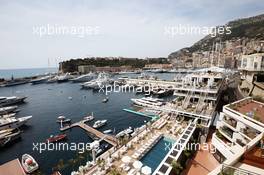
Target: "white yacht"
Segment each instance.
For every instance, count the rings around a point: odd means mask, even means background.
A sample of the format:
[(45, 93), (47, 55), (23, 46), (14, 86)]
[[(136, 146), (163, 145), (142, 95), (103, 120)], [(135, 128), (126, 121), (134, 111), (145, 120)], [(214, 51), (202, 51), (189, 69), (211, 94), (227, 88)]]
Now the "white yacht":
[(108, 74), (102, 73), (99, 74), (97, 79), (94, 79), (88, 82), (82, 84), (83, 89), (84, 88), (93, 89), (99, 89), (101, 87), (105, 87), (105, 86), (110, 84), (112, 80), (110, 79)]
[(39, 78), (33, 79), (31, 80), (30, 83), (35, 84), (45, 83), (50, 77), (51, 76), (44, 76)]
[(82, 75), (73, 79), (71, 79), (71, 81), (76, 82), (88, 82), (96, 78), (96, 74), (94, 73), (90, 73), (88, 74)]
[(17, 128), (21, 127), (22, 125), (26, 124), (27, 121), (33, 117), (31, 116), (25, 116), (27, 117), (15, 118), (14, 117), (10, 118), (0, 119), (0, 130), (4, 129)]
[(107, 120), (99, 120), (95, 122), (93, 126), (93, 128), (98, 128), (106, 124)]
[(0, 97), (0, 106), (8, 106), (20, 103), (23, 103), (24, 101), (27, 97), (20, 97), (12, 96), (10, 97)]
[(133, 127), (130, 127), (122, 131), (117, 134), (116, 135), (117, 139), (119, 137), (124, 137), (122, 136), (128, 135), (134, 132), (132, 128)]
[(57, 82), (60, 83), (61, 82), (65, 82), (69, 80), (69, 79), (73, 77), (68, 73), (66, 73), (66, 74), (58, 76), (57, 78)]
[(160, 99), (148, 97), (144, 97), (140, 99), (131, 99), (132, 102), (137, 105), (145, 107), (158, 107), (163, 105), (165, 103)]
[(18, 106), (11, 106), (7, 107), (4, 107), (0, 108), (0, 115), (2, 115), (10, 113), (16, 110)]
[(89, 115), (84, 117), (84, 121), (86, 122), (94, 120), (94, 117), (92, 112), (92, 115)]

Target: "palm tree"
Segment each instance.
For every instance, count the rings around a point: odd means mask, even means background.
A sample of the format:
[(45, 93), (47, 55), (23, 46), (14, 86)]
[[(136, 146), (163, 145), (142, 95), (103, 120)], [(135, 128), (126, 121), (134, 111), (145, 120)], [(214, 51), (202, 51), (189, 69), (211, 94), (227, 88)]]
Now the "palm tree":
[(183, 169), (183, 168), (180, 163), (176, 162), (178, 161), (173, 160), (171, 164), (173, 172), (177, 175), (181, 175), (180, 174)]
[(109, 175), (121, 175), (121, 173), (118, 169), (114, 167), (114, 169), (113, 167), (109, 173), (111, 174)]

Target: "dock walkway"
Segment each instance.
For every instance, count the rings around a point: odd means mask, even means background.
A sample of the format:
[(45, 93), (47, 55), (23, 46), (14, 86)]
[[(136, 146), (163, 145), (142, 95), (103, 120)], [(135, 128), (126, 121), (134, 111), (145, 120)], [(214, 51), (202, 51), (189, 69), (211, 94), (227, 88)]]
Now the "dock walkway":
[(91, 133), (97, 137), (103, 140), (104, 140), (114, 146), (118, 145), (117, 144), (117, 139), (113, 136), (108, 135), (101, 132), (86, 124), (85, 125), (85, 120), (82, 120), (79, 122), (74, 123), (69, 126), (66, 126), (60, 129), (60, 131), (64, 131), (70, 129), (74, 127), (79, 127), (90, 133)]

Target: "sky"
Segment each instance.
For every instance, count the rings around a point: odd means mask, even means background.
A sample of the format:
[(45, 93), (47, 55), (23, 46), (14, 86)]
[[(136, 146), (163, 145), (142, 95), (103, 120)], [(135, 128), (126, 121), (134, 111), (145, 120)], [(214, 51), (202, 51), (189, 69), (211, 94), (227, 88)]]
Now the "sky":
[(54, 67), (61, 61), (73, 58), (81, 58), (95, 56), (101, 57), (108, 56), (139, 57), (137, 58), (154, 57), (167, 57), (170, 53), (191, 45), (206, 35), (201, 33), (197, 34), (183, 34), (171, 35), (165, 32), (167, 27), (173, 27), (181, 25), (186, 26), (192, 26), (209, 27), (226, 24), (230, 20), (258, 15), (264, 13), (264, 5), (263, 0), (163, 0), (86, 0), (44, 0), (12, 0), (0, 0), (0, 69), (25, 68)]

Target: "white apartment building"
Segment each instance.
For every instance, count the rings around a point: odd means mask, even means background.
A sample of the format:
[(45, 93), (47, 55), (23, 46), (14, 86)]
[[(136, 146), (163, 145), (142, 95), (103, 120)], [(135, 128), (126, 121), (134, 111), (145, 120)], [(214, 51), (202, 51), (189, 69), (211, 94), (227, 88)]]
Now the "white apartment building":
[(252, 82), (253, 78), (253, 77), (255, 74), (255, 73), (264, 71), (264, 53), (254, 53), (256, 54), (246, 55), (242, 55), (241, 62), (240, 68), (238, 69), (242, 71), (243, 78), (246, 79), (247, 79), (248, 82)]
[(257, 174), (264, 174), (264, 132), (264, 104), (254, 100), (250, 97), (249, 97), (224, 106), (222, 111), (218, 122), (216, 127), (217, 131), (213, 135), (212, 140), (212, 144), (217, 150), (215, 154), (219, 161), (223, 164), (212, 172), (209, 174), (218, 174), (223, 169), (223, 165), (228, 166), (235, 166), (236, 171), (242, 171), (241, 168), (242, 168), (244, 172), (253, 172)]

